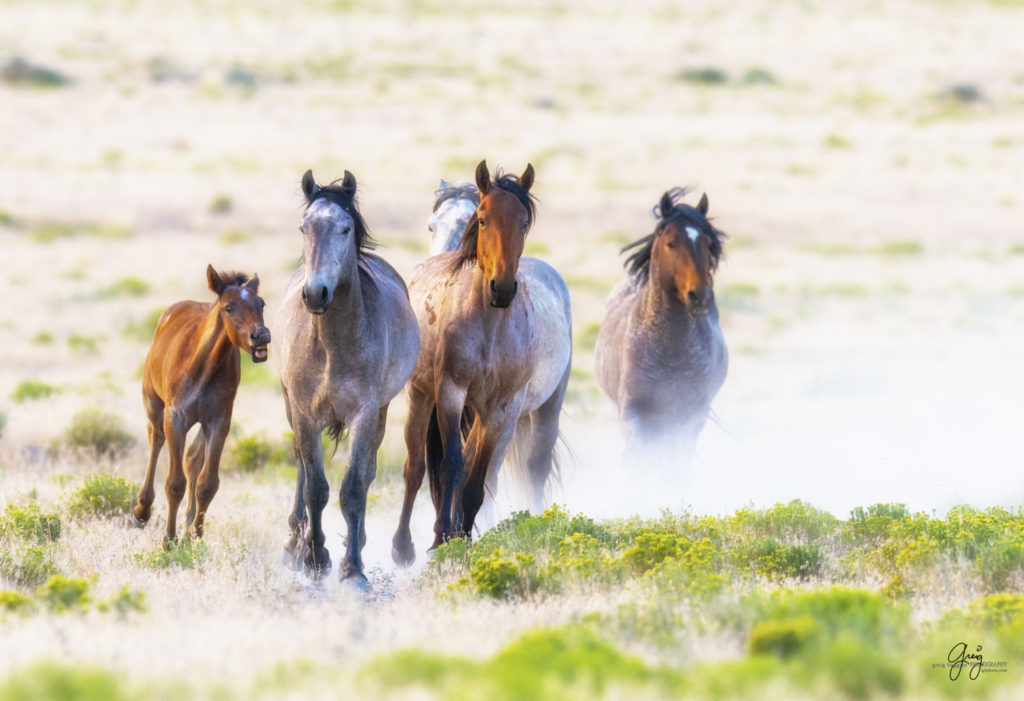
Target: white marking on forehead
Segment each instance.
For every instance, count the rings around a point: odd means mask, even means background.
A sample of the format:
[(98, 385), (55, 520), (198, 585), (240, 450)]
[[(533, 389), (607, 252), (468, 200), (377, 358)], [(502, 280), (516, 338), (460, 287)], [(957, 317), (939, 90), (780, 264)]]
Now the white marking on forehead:
[(325, 198), (321, 198), (314, 201), (309, 207), (304, 215), (304, 219), (310, 219), (314, 218), (321, 219), (334, 219), (338, 218), (343, 219), (347, 218), (351, 222), (351, 217), (340, 205)]
[(247, 300), (251, 297), (251, 293), (247, 288), (243, 287), (242, 286), (240, 293), (240, 295), (243, 300)]
[(687, 226), (685, 229), (688, 235), (691, 242), (695, 242), (699, 238), (700, 234), (699, 230), (691, 226)]

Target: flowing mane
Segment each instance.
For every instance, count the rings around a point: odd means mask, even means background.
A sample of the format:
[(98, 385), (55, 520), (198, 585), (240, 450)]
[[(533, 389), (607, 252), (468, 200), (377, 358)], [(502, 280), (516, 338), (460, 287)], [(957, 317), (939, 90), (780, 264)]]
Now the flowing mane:
[(676, 187), (666, 192), (658, 204), (652, 210), (652, 214), (659, 220), (653, 232), (623, 247), (619, 252), (624, 253), (633, 250), (624, 263), (625, 268), (631, 276), (639, 276), (646, 281), (649, 274), (650, 259), (655, 237), (661, 228), (677, 220), (682, 220), (685, 226), (690, 226), (709, 236), (711, 242), (710, 249), (710, 269), (715, 271), (723, 253), (723, 243), (727, 235), (713, 226), (708, 218), (697, 209), (681, 201), (691, 190), (687, 188)]
[[(518, 177), (512, 174), (502, 173), (499, 169), (490, 186), (500, 188), (515, 195), (527, 210), (528, 216), (528, 227), (532, 226), (536, 212), (536, 205), (534, 197), (524, 188), (520, 185)], [(459, 252), (453, 268), (457, 269), (467, 262), (475, 261), (477, 256), (477, 242), (479, 231), (479, 220), (475, 211), (468, 223), (459, 245)]]

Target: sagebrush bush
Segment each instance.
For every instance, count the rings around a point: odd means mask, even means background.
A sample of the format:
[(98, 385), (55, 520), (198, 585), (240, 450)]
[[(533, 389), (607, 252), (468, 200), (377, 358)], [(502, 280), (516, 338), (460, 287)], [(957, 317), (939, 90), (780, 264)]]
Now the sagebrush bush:
[(225, 464), (228, 469), (232, 469), (247, 473), (257, 472), (267, 467), (290, 464), (290, 450), (286, 442), (282, 441), (275, 443), (268, 440), (264, 434), (255, 434), (233, 440), (228, 449)]
[(87, 609), (92, 600), (90, 580), (83, 578), (77, 578), (54, 575), (38, 588), (35, 595), (36, 599), (48, 610), (57, 613), (63, 613), (76, 611), (81, 612)]
[(50, 553), (42, 547), (21, 547), (7, 553), (0, 553), (0, 577), (23, 587), (33, 587), (41, 584), (58, 573), (58, 569), (52, 560)]
[(67, 508), (70, 515), (77, 518), (94, 517), (108, 518), (127, 514), (134, 504), (140, 486), (136, 483), (108, 473), (97, 473), (86, 477), (83, 486), (76, 490), (68, 501)]
[(138, 698), (138, 693), (129, 693), (123, 688), (119, 676), (112, 671), (87, 667), (67, 666), (54, 662), (47, 661), (37, 663), (21, 669), (10, 675), (0, 685), (0, 701), (21, 701), (29, 699), (33, 701), (125, 701)]
[(22, 403), (26, 401), (46, 398), (60, 392), (59, 388), (44, 382), (33, 380), (22, 380), (11, 394), (11, 399), (18, 403)]
[(12, 503), (7, 504), (0, 518), (0, 537), (4, 537), (40, 543), (56, 541), (61, 536), (61, 521), (58, 513), (43, 513), (36, 502), (30, 502), (27, 506), (20, 507)]
[(179, 542), (166, 543), (161, 549), (152, 552), (136, 553), (135, 558), (137, 562), (152, 569), (166, 569), (176, 567), (182, 569), (193, 569), (206, 560), (209, 554), (209, 548), (203, 541), (196, 541), (184, 540)]
[(124, 427), (119, 416), (95, 409), (84, 409), (75, 414), (63, 437), (63, 443), (67, 448), (79, 450), (92, 454), (97, 458), (115, 459), (128, 453), (137, 441)]

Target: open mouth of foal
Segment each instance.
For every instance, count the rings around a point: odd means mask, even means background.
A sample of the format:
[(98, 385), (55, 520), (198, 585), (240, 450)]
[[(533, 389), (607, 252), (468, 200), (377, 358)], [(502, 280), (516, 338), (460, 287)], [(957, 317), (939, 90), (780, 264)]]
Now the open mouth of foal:
[(262, 346), (256, 347), (251, 350), (251, 356), (254, 363), (258, 363), (266, 361), (268, 357), (268, 349), (266, 345)]

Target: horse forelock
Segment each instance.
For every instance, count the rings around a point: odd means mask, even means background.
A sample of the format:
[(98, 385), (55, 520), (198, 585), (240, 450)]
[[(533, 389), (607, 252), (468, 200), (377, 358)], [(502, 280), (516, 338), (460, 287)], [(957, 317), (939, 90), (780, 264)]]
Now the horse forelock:
[(432, 211), (436, 212), (444, 202), (454, 199), (468, 199), (478, 206), (480, 202), (480, 195), (475, 185), (470, 183), (460, 183), (439, 188), (435, 192), (435, 200)]
[(353, 231), (356, 237), (357, 253), (361, 253), (375, 249), (377, 244), (370, 235), (368, 227), (358, 208), (355, 194), (344, 189), (338, 185), (332, 184), (320, 187), (316, 191), (308, 200), (306, 206), (307, 211), (317, 200), (323, 199), (337, 205), (353, 219)]
[[(533, 195), (520, 185), (517, 175), (504, 173), (499, 168), (490, 186), (499, 188), (514, 195), (527, 211), (527, 228), (532, 227), (536, 214), (536, 200)], [(475, 261), (477, 257), (477, 240), (479, 232), (479, 223), (478, 214), (474, 212), (468, 223), (459, 245), (459, 254), (453, 263), (453, 270), (457, 269), (467, 262)]]
[(241, 286), (250, 281), (249, 275), (238, 271), (220, 271), (218, 274), (221, 280), (225, 286)]

